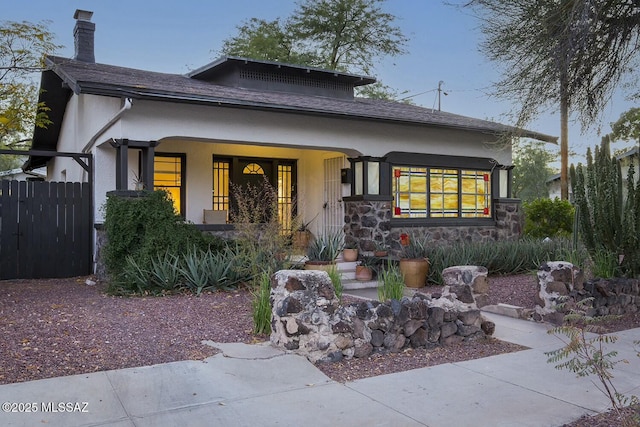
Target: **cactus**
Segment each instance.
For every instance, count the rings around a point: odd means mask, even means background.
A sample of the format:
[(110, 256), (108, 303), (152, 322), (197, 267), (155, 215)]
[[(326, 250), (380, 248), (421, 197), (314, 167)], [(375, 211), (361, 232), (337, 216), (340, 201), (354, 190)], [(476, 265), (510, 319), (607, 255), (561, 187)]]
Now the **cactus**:
[(619, 266), (622, 273), (631, 276), (637, 276), (640, 272), (640, 250), (638, 238), (640, 231), (640, 183), (636, 183), (634, 167), (632, 163), (627, 176), (627, 196), (624, 195), (620, 161), (610, 153), (610, 137), (604, 136), (600, 147), (595, 147), (595, 155), (588, 149), (586, 166), (579, 163), (577, 167), (571, 166), (570, 176), (577, 212), (577, 223), (582, 240), (592, 257), (603, 251), (611, 254), (624, 256)]

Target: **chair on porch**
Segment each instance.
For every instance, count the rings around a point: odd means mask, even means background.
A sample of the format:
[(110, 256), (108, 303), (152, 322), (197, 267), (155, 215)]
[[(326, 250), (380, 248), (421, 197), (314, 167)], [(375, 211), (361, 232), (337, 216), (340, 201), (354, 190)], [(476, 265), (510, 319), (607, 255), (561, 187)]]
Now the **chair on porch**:
[(203, 209), (203, 224), (227, 224), (227, 210), (213, 210)]

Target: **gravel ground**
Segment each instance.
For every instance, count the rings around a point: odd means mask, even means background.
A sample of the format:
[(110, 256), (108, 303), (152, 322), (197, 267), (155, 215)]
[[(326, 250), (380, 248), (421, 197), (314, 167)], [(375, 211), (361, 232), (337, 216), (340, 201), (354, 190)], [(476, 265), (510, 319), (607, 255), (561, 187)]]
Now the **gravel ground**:
[[(267, 336), (257, 336), (252, 333), (251, 294), (245, 289), (229, 292), (205, 293), (198, 297), (186, 294), (157, 297), (112, 297), (104, 294), (105, 285), (101, 283), (92, 286), (85, 284), (86, 277), (67, 279), (27, 280), (0, 281), (0, 332), (3, 338), (0, 348), (0, 385), (52, 377), (139, 366), (189, 359), (200, 360), (215, 354), (215, 350), (202, 344), (202, 340), (251, 343), (267, 340)], [(367, 358), (346, 360), (332, 364), (318, 364), (318, 368), (334, 380), (340, 382), (445, 363), (467, 360), (520, 350), (519, 346), (491, 339), (430, 350), (408, 350), (393, 354), (377, 354)], [(505, 303), (533, 309), (537, 288), (535, 275), (490, 277), (490, 304)], [(620, 426), (614, 413), (576, 420), (570, 427)], [(611, 331), (640, 327), (640, 315), (634, 315), (609, 325)], [(437, 291), (437, 286), (426, 290)]]

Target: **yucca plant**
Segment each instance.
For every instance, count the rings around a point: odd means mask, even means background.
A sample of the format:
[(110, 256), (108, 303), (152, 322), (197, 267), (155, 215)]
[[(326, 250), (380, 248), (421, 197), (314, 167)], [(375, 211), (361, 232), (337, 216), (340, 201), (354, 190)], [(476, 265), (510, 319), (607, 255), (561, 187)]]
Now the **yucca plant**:
[(411, 259), (416, 259), (427, 258), (429, 250), (429, 245), (428, 240), (425, 236), (421, 236), (417, 234), (413, 233), (409, 236), (408, 244), (403, 248), (402, 258)]
[(141, 294), (149, 290), (150, 286), (150, 272), (138, 262), (135, 257), (129, 255), (126, 256), (124, 266), (114, 282), (111, 291), (116, 294), (121, 293), (126, 294), (131, 292)]
[(185, 280), (185, 285), (198, 295), (205, 290), (229, 288), (231, 284), (228, 280), (227, 274), (231, 265), (224, 252), (216, 252), (196, 250), (194, 249), (185, 254), (180, 271)]

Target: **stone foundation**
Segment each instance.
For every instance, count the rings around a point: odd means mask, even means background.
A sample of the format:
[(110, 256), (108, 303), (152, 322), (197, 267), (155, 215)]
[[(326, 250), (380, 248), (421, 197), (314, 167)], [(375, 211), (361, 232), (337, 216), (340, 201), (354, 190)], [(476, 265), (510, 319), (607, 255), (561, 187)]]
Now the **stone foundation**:
[(508, 240), (514, 240), (519, 238), (521, 234), (523, 221), (520, 200), (516, 199), (499, 199), (494, 201), (494, 207), (495, 223), (490, 225), (450, 226), (431, 226), (427, 227), (413, 226), (392, 226), (391, 219), (391, 201), (351, 200), (345, 201), (345, 243), (354, 245), (362, 251), (373, 251), (377, 244), (385, 244), (390, 250), (392, 255), (398, 256), (402, 252), (401, 235), (406, 234), (415, 234), (426, 237), (435, 244)]
[(331, 281), (327, 273), (319, 271), (283, 270), (272, 275), (271, 303), (272, 307), (272, 330), (270, 341), (274, 346), (303, 355), (313, 362), (322, 361), (337, 361), (343, 358), (366, 357), (375, 352), (396, 352), (408, 347), (419, 347), (428, 348), (481, 338), (492, 333), (495, 326), (482, 318), (479, 310), (454, 298), (452, 294), (433, 296), (417, 294), (412, 299), (392, 300), (388, 302), (368, 301), (345, 305), (341, 305), (335, 294)]

